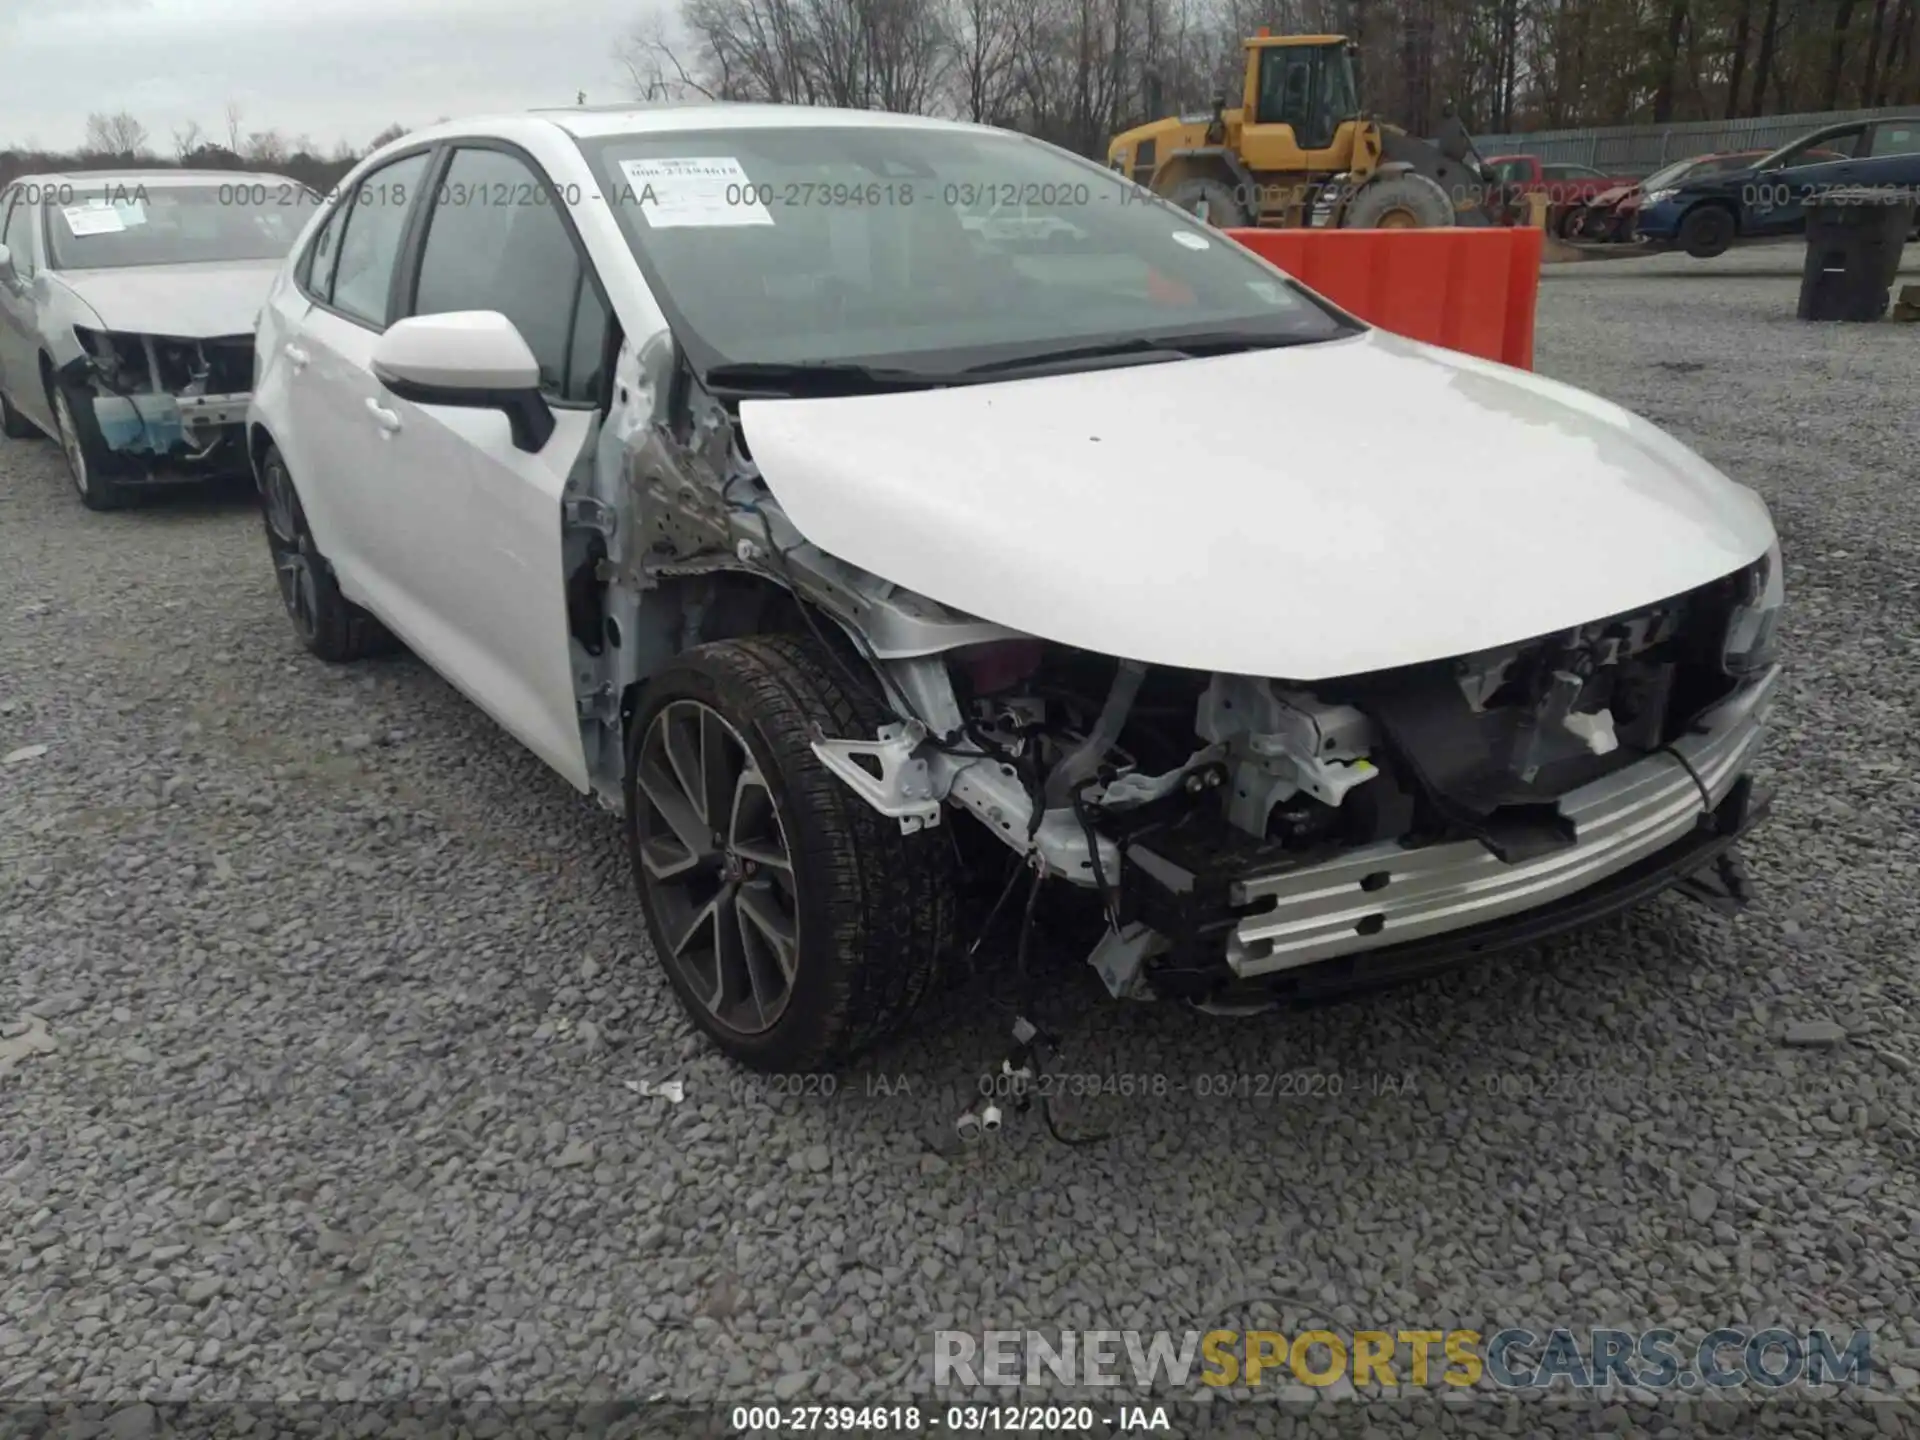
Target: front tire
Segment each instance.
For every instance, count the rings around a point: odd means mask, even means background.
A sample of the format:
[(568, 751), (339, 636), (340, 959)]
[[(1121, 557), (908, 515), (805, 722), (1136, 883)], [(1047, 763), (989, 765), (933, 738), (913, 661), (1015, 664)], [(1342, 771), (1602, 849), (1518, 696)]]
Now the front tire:
[(260, 460), (262, 510), (268, 542), (284, 607), (301, 643), (315, 656), (331, 663), (345, 663), (396, 648), (392, 638), (372, 615), (343, 597), (330, 566), (316, 546), (289, 471), (277, 447), (269, 444)]
[(1169, 202), (1221, 229), (1244, 228), (1251, 223), (1248, 211), (1228, 185), (1216, 179), (1198, 177), (1185, 180), (1174, 186), (1165, 196)]
[(101, 432), (88, 394), (57, 379), (49, 379), (49, 397), (55, 418), (58, 439), (76, 492), (85, 508), (99, 512), (116, 510), (125, 507), (133, 497), (125, 481), (139, 474), (138, 464), (109, 449)]
[(869, 736), (888, 718), (875, 696), (845, 680), (835, 657), (813, 638), (765, 636), (698, 646), (675, 658), (649, 682), (629, 732), (625, 791), (630, 856), (655, 953), (689, 1016), (731, 1058), (757, 1071), (796, 1072), (837, 1069), (897, 1031), (934, 983), (938, 959), (952, 928), (951, 846), (938, 829), (906, 836), (821, 765), (810, 744), (815, 725), (831, 736)]
[(1678, 240), (1681, 247), (1690, 257), (1705, 259), (1715, 258), (1729, 250), (1738, 230), (1732, 213), (1716, 204), (1703, 204), (1686, 213), (1679, 228)]

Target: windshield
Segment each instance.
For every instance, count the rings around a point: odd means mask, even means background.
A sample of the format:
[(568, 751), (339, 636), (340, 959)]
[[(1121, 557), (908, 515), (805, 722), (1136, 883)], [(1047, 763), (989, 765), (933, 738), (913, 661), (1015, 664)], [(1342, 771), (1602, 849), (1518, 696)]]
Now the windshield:
[(1205, 330), (1272, 344), (1324, 340), (1355, 332), (1355, 326), (1210, 228), (1117, 175), (1037, 142), (992, 132), (894, 127), (798, 127), (621, 136), (583, 144), (645, 273), (701, 373), (719, 364), (872, 364), (949, 371), (1014, 355)]
[(1641, 184), (1645, 190), (1650, 191), (1675, 184), (1690, 172), (1705, 163), (1698, 159), (1688, 159), (1673, 163), (1649, 175)]
[(115, 268), (190, 262), (278, 259), (287, 253), (317, 204), (311, 192), (291, 181), (242, 178), (233, 182), (206, 185), (144, 184), (136, 181), (114, 182), (91, 189), (75, 186), (69, 194), (63, 186), (62, 204), (48, 206), (48, 235), (52, 264), (59, 269)]

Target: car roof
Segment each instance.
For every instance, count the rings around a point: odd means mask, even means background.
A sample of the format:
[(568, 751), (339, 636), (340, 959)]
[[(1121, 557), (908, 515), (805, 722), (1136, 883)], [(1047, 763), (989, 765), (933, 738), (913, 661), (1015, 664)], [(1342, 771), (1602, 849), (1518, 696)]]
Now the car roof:
[(48, 186), (69, 186), (78, 189), (118, 186), (162, 186), (233, 182), (238, 179), (253, 180), (270, 180), (291, 184), (298, 183), (276, 172), (215, 169), (179, 169), (170, 167), (149, 169), (137, 168), (48, 173), (16, 176), (14, 183)]
[(549, 123), (577, 140), (611, 136), (739, 129), (815, 128), (819, 127), (986, 131), (993, 128), (951, 120), (878, 111), (765, 103), (691, 101), (540, 108), (515, 114), (492, 114), (442, 122), (408, 134), (403, 140), (413, 142), (524, 125), (529, 118)]

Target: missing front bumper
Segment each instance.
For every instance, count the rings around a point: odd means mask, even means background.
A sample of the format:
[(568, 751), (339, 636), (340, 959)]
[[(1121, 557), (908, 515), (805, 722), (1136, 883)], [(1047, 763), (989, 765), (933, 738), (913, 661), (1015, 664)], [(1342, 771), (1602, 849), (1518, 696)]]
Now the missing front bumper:
[(1160, 989), (1168, 995), (1184, 994), (1217, 1005), (1282, 1000), (1298, 1003), (1333, 998), (1419, 979), (1483, 957), (1545, 941), (1621, 913), (1669, 890), (1699, 898), (1723, 914), (1744, 904), (1736, 845), (1768, 816), (1772, 797), (1743, 776), (1722, 803), (1675, 843), (1588, 888), (1541, 907), (1479, 925), (1302, 967), (1254, 977), (1196, 987), (1173, 975)]
[[(1293, 988), (1294, 977), (1353, 968), (1390, 969), (1398, 956), (1472, 954), (1533, 939), (1629, 904), (1714, 864), (1763, 811), (1745, 775), (1759, 747), (1779, 675), (1777, 668), (1736, 690), (1672, 745), (1561, 797), (1557, 807), (1575, 836), (1571, 845), (1507, 863), (1477, 840), (1458, 840), (1411, 849), (1392, 842), (1367, 846), (1318, 863), (1286, 863), (1204, 876), (1197, 867), (1135, 845), (1127, 850), (1123, 912), (1162, 935), (1169, 954), (1145, 974), (1162, 993), (1195, 994), (1242, 987)], [(1715, 898), (1727, 906), (1741, 898), (1730, 885)], [(1135, 976), (1106, 977), (1123, 994)]]
[(116, 452), (187, 461), (212, 459), (220, 440), (235, 432), (244, 422), (250, 397), (248, 393), (190, 396), (151, 393), (95, 396), (94, 413), (105, 445)]

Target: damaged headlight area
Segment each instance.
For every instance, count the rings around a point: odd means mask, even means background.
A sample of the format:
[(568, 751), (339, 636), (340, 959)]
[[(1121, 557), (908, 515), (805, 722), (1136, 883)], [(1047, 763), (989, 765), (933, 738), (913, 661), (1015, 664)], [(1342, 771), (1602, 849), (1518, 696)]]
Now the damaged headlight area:
[(1784, 579), (1781, 551), (1777, 541), (1762, 559), (1735, 578), (1736, 597), (1728, 624), (1722, 658), (1722, 667), (1730, 676), (1743, 677), (1761, 674), (1778, 662), (1778, 622), (1784, 606)]
[(82, 353), (63, 369), (63, 379), (92, 392), (94, 413), (103, 442), (109, 449), (199, 467), (236, 461), (253, 378), (253, 340), (251, 334), (205, 338), (157, 336), (74, 327)]

